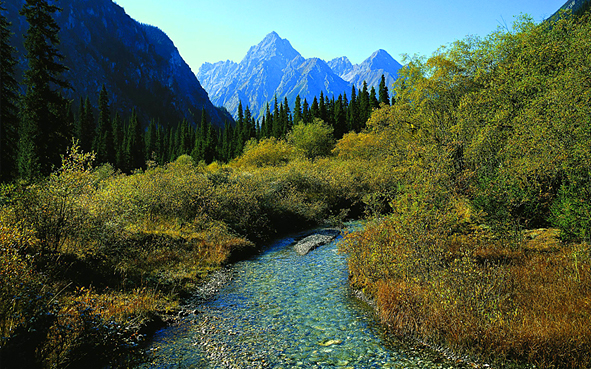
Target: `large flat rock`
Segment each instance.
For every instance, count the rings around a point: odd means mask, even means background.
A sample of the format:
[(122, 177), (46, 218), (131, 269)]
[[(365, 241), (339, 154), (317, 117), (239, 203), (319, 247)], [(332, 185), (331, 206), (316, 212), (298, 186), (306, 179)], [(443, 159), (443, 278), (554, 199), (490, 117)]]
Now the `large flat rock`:
[(297, 242), (294, 246), (295, 251), (300, 255), (305, 255), (312, 250), (316, 248), (329, 243), (333, 241), (341, 232), (339, 229), (324, 229), (319, 231), (318, 231), (313, 234), (308, 236)]

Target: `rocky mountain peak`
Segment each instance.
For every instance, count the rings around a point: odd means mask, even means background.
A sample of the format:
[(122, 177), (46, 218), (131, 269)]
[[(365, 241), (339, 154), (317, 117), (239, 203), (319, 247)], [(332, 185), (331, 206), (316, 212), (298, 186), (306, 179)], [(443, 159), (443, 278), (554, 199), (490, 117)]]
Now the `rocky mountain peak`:
[(301, 55), (294, 49), (289, 41), (280, 37), (276, 32), (271, 32), (258, 44), (250, 48), (246, 56), (242, 62), (251, 60), (256, 61), (267, 60), (278, 57), (282, 59), (286, 62), (293, 60), (296, 57)]

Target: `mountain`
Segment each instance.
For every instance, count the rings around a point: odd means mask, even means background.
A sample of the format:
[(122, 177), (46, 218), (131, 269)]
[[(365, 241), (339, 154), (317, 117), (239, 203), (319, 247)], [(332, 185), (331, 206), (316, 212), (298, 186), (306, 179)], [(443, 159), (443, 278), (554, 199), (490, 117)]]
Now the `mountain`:
[(401, 66), (385, 51), (379, 50), (361, 64), (353, 66), (346, 56), (327, 62), (318, 58), (307, 59), (294, 49), (288, 40), (282, 38), (275, 32), (271, 32), (259, 44), (252, 47), (241, 62), (225, 61), (214, 63), (204, 63), (200, 68), (197, 75), (215, 105), (224, 107), (236, 117), (240, 101), (244, 108), (248, 105), (255, 118), (259, 117), (264, 111), (267, 103), (272, 103), (275, 97), (281, 102), (286, 97), (292, 108), (297, 95), (311, 103), (314, 97), (319, 96), (321, 91), (328, 97), (351, 93), (352, 86), (361, 87), (365, 79), (369, 86), (379, 86), (382, 74), (386, 76), (388, 83), (392, 84)]
[[(145, 126), (149, 119), (156, 119), (163, 123), (175, 124), (184, 119), (193, 122), (201, 118), (201, 109), (205, 109), (213, 123), (223, 127), (224, 121), (233, 119), (223, 110), (216, 108), (211, 102), (207, 94), (168, 36), (158, 28), (137, 22), (127, 15), (123, 8), (109, 0), (62, 0), (56, 4), (63, 10), (54, 16), (60, 28), (60, 51), (65, 57), (63, 64), (70, 69), (62, 75), (72, 86), (73, 90), (65, 92), (66, 97), (73, 99), (76, 104), (80, 97), (89, 97), (93, 105), (97, 106), (98, 94), (102, 85), (106, 86), (112, 106), (127, 115), (133, 107), (137, 108)], [(17, 71), (18, 79), (22, 81), (22, 72), (27, 68), (23, 39), (28, 26), (26, 20), (18, 14), (26, 0), (14, 0), (4, 3), (8, 20), (12, 23), (13, 41), (19, 61)]]
[(384, 50), (380, 49), (372, 54), (371, 56), (360, 64), (352, 66), (349, 70), (345, 69), (339, 76), (354, 85), (358, 88), (362, 88), (364, 80), (366, 82), (369, 88), (373, 86), (377, 88), (381, 81), (381, 76), (384, 75), (386, 80), (386, 85), (391, 86), (398, 76), (398, 72), (403, 66), (393, 58)]
[(590, 5), (591, 5), (589, 0), (568, 0), (553, 16), (553, 17), (558, 14), (561, 10), (572, 10), (573, 13), (580, 12), (589, 9)]

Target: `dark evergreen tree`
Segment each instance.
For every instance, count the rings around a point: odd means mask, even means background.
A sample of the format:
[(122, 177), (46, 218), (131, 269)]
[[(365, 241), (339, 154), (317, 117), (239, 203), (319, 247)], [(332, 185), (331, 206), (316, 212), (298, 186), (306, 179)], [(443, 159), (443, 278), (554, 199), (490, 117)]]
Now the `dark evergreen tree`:
[(124, 168), (125, 159), (124, 144), (124, 129), (122, 120), (118, 111), (112, 121), (112, 129), (111, 127), (112, 135), (112, 139), (114, 151), (114, 156), (108, 161), (112, 161), (117, 168), (122, 169)]
[(85, 99), (79, 115), (79, 120), (77, 123), (76, 131), (76, 135), (79, 141), (80, 148), (85, 152), (89, 152), (96, 148), (93, 147), (95, 129), (96, 131), (95, 116), (94, 118), (93, 108), (88, 97)]
[(375, 109), (379, 108), (379, 101), (378, 101), (375, 88), (372, 85), (370, 93), (370, 100), (369, 98), (370, 104), (370, 112), (374, 110)]
[(334, 116), (333, 121), (334, 119), (334, 135), (336, 139), (340, 139), (347, 132), (346, 115), (346, 111), (343, 103), (343, 99), (340, 94), (339, 97), (336, 101), (334, 105), (334, 110), (333, 112)]
[(109, 103), (107, 91), (105, 85), (103, 85), (99, 94), (99, 118), (94, 135), (93, 149), (96, 154), (96, 159), (98, 163), (107, 163), (113, 156), (113, 145), (111, 127), (111, 123)]
[(266, 104), (265, 123), (265, 129), (262, 130), (262, 136), (265, 137), (270, 137), (272, 136), (273, 128), (273, 119), (270, 111), (270, 107), (268, 103)]
[(248, 106), (247, 106), (244, 112), (244, 132), (243, 141), (245, 142), (251, 139), (252, 138), (256, 138), (256, 124)]
[(158, 132), (158, 128), (155, 122), (151, 120), (148, 126), (145, 137), (145, 161), (152, 160), (158, 161), (157, 140)]
[(302, 109), (302, 118), (305, 123), (311, 123), (313, 118), (312, 119), (312, 114), (310, 110), (309, 105), (306, 99), (304, 99), (304, 101)]
[(277, 96), (275, 96), (274, 101), (273, 119), (272, 132), (272, 136), (276, 138), (280, 138), (282, 135), (282, 123), (280, 119), (280, 105), (279, 107)]
[[(320, 118), (320, 114), (319, 105), (317, 97), (314, 97), (314, 98), (310, 111), (312, 119), (315, 118)], [(310, 122), (312, 121), (311, 119)]]
[(299, 95), (296, 96), (296, 97), (293, 115), (293, 123), (296, 124), (303, 120), (302, 109), (301, 103), (301, 99)]
[(381, 80), (379, 87), (379, 103), (382, 104), (390, 105), (389, 91), (387, 86), (386, 85), (385, 77), (386, 76), (382, 75)]
[(61, 162), (61, 156), (65, 151), (70, 142), (72, 135), (72, 127), (68, 126), (67, 113), (68, 104), (61, 94), (61, 90), (70, 86), (60, 78), (61, 74), (68, 69), (62, 64), (63, 57), (58, 51), (59, 40), (58, 36), (59, 28), (52, 15), (60, 10), (57, 6), (51, 5), (45, 0), (27, 0), (20, 11), (29, 24), (24, 43), (28, 62), (28, 68), (25, 73), (24, 83), (26, 87), (26, 94), (23, 99), (19, 132), (18, 165), (20, 175), (25, 178), (32, 178), (50, 173), (53, 168), (59, 166)]
[(14, 69), (16, 62), (13, 56), (13, 49), (10, 43), (11, 32), (9, 31), (10, 24), (2, 13), (4, 10), (2, 1), (0, 1), (0, 181), (7, 181), (11, 180), (16, 176), (17, 168), (16, 164), (17, 154), (18, 129), (17, 90), (18, 86), (15, 78)]
[(367, 84), (364, 80), (363, 87), (361, 91), (359, 91), (358, 102), (358, 110), (359, 114), (357, 119), (357, 132), (365, 128), (367, 120), (368, 120), (371, 113), (370, 97), (367, 86)]
[(143, 138), (141, 125), (135, 109), (133, 109), (126, 134), (125, 150), (126, 154), (126, 162), (127, 166), (125, 170), (130, 171), (136, 169), (141, 169), (145, 163), (145, 156), (144, 152), (145, 148), (145, 143)]
[(326, 122), (328, 122), (327, 106), (326, 107), (325, 99), (323, 91), (320, 91), (320, 95), (318, 100), (318, 104), (319, 118)]

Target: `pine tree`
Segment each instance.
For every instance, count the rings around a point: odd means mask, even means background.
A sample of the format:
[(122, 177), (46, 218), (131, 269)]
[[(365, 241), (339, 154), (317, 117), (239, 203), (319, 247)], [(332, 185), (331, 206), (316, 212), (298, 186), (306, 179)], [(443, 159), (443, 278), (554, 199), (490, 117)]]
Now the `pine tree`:
[(5, 9), (1, 6), (4, 2), (0, 1), (0, 181), (7, 181), (13, 179), (16, 175), (17, 168), (15, 164), (17, 156), (18, 125), (17, 108), (17, 84), (14, 74), (14, 68), (16, 61), (12, 55), (14, 50), (10, 44), (10, 40), (11, 34), (9, 30), (10, 24), (2, 13)]
[(345, 108), (343, 104), (343, 99), (341, 94), (336, 101), (334, 107), (334, 135), (336, 139), (340, 139), (347, 132), (346, 121), (346, 112)]
[(390, 105), (389, 91), (387, 86), (386, 85), (385, 77), (386, 76), (382, 75), (381, 80), (379, 87), (379, 103), (382, 104)]
[(273, 119), (270, 110), (269, 104), (267, 102), (266, 106), (265, 121), (265, 128), (262, 133), (262, 136), (267, 138), (272, 136)]
[(51, 15), (60, 10), (57, 6), (51, 5), (45, 0), (27, 0), (23, 6), (21, 13), (28, 22), (29, 27), (25, 35), (25, 45), (28, 68), (25, 73), (24, 83), (26, 87), (26, 94), (23, 99), (23, 105), (21, 116), (18, 162), (19, 172), (22, 177), (31, 178), (49, 174), (53, 168), (59, 166), (61, 161), (60, 154), (64, 153), (71, 139), (71, 128), (67, 123), (67, 102), (61, 94), (60, 89), (70, 88), (68, 84), (60, 79), (61, 74), (68, 69), (60, 63), (63, 59), (57, 48), (59, 27)]
[(358, 125), (357, 130), (361, 130), (366, 127), (366, 123), (369, 118), (371, 113), (370, 96), (368, 91), (367, 84), (364, 80), (363, 87), (361, 91), (359, 91), (358, 102), (358, 110), (359, 112), (357, 124)]
[(152, 160), (157, 160), (158, 156), (157, 145), (158, 127), (153, 120), (151, 120), (148, 127), (145, 137), (145, 161)]
[(99, 96), (99, 118), (94, 135), (93, 148), (96, 154), (97, 163), (107, 163), (113, 156), (113, 144), (111, 128), (111, 124), (109, 104), (107, 91), (105, 86), (103, 83)]
[(113, 157), (109, 161), (113, 163), (117, 168), (122, 169), (123, 167), (124, 158), (123, 141), (124, 137), (123, 130), (123, 125), (121, 117), (118, 111), (114, 118), (111, 123), (112, 123), (111, 127), (113, 147), (114, 148)]
[(126, 134), (127, 134), (125, 145), (127, 171), (129, 171), (142, 168), (145, 163), (144, 145), (145, 145), (142, 133), (141, 125), (135, 109), (133, 109)]
[[(314, 99), (312, 105), (310, 109), (311, 117), (312, 119), (316, 118), (320, 118), (320, 114), (319, 105), (317, 97), (314, 97)], [(311, 123), (311, 120), (310, 121)]]
[(318, 104), (319, 118), (326, 122), (328, 121), (327, 108), (325, 103), (325, 99), (323, 91), (321, 89), (320, 94), (318, 101)]
[(296, 124), (300, 122), (303, 118), (302, 112), (301, 99), (299, 95), (297, 95), (295, 101), (295, 103), (293, 115), (293, 123)]
[(280, 116), (280, 108), (278, 102), (277, 96), (275, 94), (274, 102), (273, 119), (272, 132), (272, 136), (276, 138), (280, 138), (282, 135), (282, 124)]
[(375, 88), (372, 85), (370, 93), (370, 100), (369, 98), (370, 104), (370, 111), (372, 111), (375, 109), (379, 108), (379, 101), (378, 101)]
[(302, 118), (305, 124), (306, 123), (311, 123), (312, 121), (312, 116), (311, 112), (309, 108), (309, 105), (306, 99), (304, 99), (304, 102), (302, 108)]

